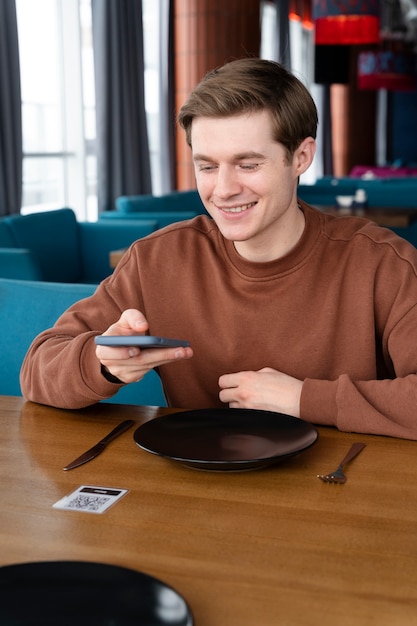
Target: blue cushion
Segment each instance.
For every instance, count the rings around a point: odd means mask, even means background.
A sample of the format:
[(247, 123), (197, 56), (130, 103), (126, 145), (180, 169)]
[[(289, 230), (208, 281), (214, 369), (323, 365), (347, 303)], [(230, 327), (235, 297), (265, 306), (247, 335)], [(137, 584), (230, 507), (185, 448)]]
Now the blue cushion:
[(92, 294), (96, 287), (89, 285), (60, 284), (34, 281), (0, 279), (0, 317), (2, 332), (2, 357), (0, 361), (0, 394), (7, 395), (20, 395), (19, 374), (22, 361), (31, 342), (41, 331), (52, 326), (61, 313), (77, 300)]
[(169, 211), (191, 211), (200, 214), (206, 212), (197, 190), (188, 190), (186, 191), (176, 191), (166, 194), (158, 196), (149, 195), (127, 196), (121, 196), (116, 199), (116, 209), (123, 212), (147, 212), (160, 211), (164, 212)]
[(120, 222), (101, 221), (93, 222), (78, 222), (79, 237), (83, 270), (81, 280), (88, 283), (98, 283), (113, 272), (109, 263), (110, 251), (124, 249), (136, 240), (146, 236), (156, 230), (158, 225), (157, 220), (132, 220), (128, 219)]
[(347, 195), (352, 196), (355, 194), (356, 186), (347, 184), (333, 185), (330, 182), (326, 185), (322, 183), (315, 185), (299, 184), (297, 191), (297, 195), (300, 199), (309, 204), (315, 206), (332, 206), (336, 205), (336, 195)]
[(409, 186), (384, 186), (382, 185), (377, 187), (370, 186), (364, 187), (367, 193), (368, 203), (370, 207), (414, 208), (417, 203), (417, 187)]
[[(90, 296), (94, 292), (96, 285), (45, 282), (37, 281), (12, 280), (0, 278), (0, 322), (2, 330), (2, 353), (0, 361), (0, 395), (21, 395), (19, 380), (20, 368), (25, 355), (33, 339), (42, 331), (53, 326), (57, 318), (72, 304), (80, 299)], [(105, 402), (167, 406), (158, 375), (151, 371), (141, 382), (124, 386), (113, 398)]]
[(3, 217), (0, 221), (0, 277), (7, 278), (33, 280), (40, 280), (42, 276), (41, 270), (34, 256), (30, 250), (15, 247), (16, 243), (12, 231)]
[(42, 274), (36, 260), (30, 250), (18, 248), (0, 248), (0, 277), (4, 278), (8, 278), (28, 280), (42, 280)]
[(16, 244), (11, 230), (4, 218), (0, 218), (0, 247), (14, 247)]
[[(112, 273), (109, 261), (110, 251), (128, 247), (135, 240), (152, 233), (159, 226), (155, 219), (130, 220), (117, 223), (108, 223), (99, 220), (95, 222), (78, 222), (73, 210), (68, 207), (57, 210), (26, 215), (12, 215), (4, 218), (5, 231), (0, 231), (0, 237), (4, 238), (7, 246), (6, 236), (9, 236), (9, 244), (21, 248), (30, 250), (41, 275), (32, 274), (20, 277), (29, 279), (40, 279), (52, 282), (79, 283), (98, 283)], [(6, 275), (12, 277), (19, 277), (16, 273)], [(0, 275), (6, 276), (0, 268)]]
[(298, 197), (312, 205), (332, 205), (336, 203), (335, 199), (336, 195), (354, 195), (356, 190), (360, 188), (364, 189), (367, 195), (367, 199), (369, 207), (394, 208), (407, 208), (416, 206), (417, 196), (417, 177), (370, 179), (362, 179), (350, 177), (335, 177), (328, 176), (317, 179), (314, 185), (299, 184)]
[(57, 210), (25, 215), (14, 215), (3, 218), (12, 231), (17, 247), (30, 249), (37, 260), (44, 280), (60, 282), (80, 282), (82, 274), (81, 256), (78, 237), (78, 228), (75, 214), (69, 207)]
[(116, 210), (118, 211), (109, 211), (101, 214), (99, 221), (113, 221), (140, 220), (154, 218), (157, 224), (157, 228), (161, 228), (174, 223), (194, 218), (199, 214), (197, 212), (189, 211), (168, 211), (124, 212)]

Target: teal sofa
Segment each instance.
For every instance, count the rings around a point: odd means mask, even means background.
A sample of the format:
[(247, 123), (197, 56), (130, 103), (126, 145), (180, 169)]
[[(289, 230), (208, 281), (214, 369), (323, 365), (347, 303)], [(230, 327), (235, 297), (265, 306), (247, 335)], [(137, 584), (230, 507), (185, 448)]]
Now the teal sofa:
[(149, 234), (158, 228), (156, 219), (129, 219), (122, 222), (81, 222), (77, 220), (74, 211), (68, 207), (62, 209), (25, 215), (14, 215), (0, 218), (0, 277), (57, 282), (97, 284), (113, 272), (109, 262), (109, 256), (111, 251), (128, 247), (132, 242)]
[(188, 190), (186, 191), (174, 191), (160, 196), (150, 195), (121, 196), (116, 199), (116, 210), (112, 211), (107, 211), (100, 214), (99, 220), (118, 220), (135, 219), (156, 219), (159, 229), (173, 223), (189, 219), (201, 214), (206, 214), (206, 212), (197, 190)]
[[(0, 302), (1, 348), (0, 371), (0, 395), (21, 395), (19, 380), (20, 369), (25, 355), (33, 339), (42, 331), (53, 326), (58, 317), (73, 303), (83, 298), (89, 297), (94, 291), (97, 285), (80, 283), (76, 284), (6, 279), (0, 278)], [(115, 396), (105, 402), (128, 404), (138, 404), (158, 406), (167, 406), (159, 377), (155, 372), (150, 372), (139, 382), (128, 385), (119, 390)]]
[[(337, 178), (329, 176), (318, 179), (313, 185), (300, 184), (298, 188), (298, 197), (311, 205), (320, 207), (337, 206), (336, 195), (354, 196), (357, 189), (365, 189), (369, 208), (388, 208), (394, 210), (399, 209), (417, 208), (417, 177), (397, 177), (365, 180), (358, 178), (347, 177)], [(417, 222), (413, 222), (410, 226), (401, 228), (391, 227), (394, 232), (417, 247)]]
[(183, 191), (173, 191), (159, 196), (153, 195), (119, 196), (116, 200), (116, 210), (126, 213), (135, 212), (148, 212), (161, 211), (165, 212), (170, 211), (190, 212), (198, 214), (205, 211), (204, 206), (196, 189)]
[(336, 206), (336, 195), (354, 196), (357, 189), (365, 189), (369, 208), (417, 208), (417, 177), (398, 177), (375, 179), (364, 179), (349, 177), (339, 177), (326, 176), (318, 179), (313, 185), (300, 184), (298, 188), (298, 196), (307, 203), (318, 206)]
[(29, 249), (15, 248), (15, 241), (9, 228), (2, 218), (0, 220), (0, 276), (6, 278), (37, 280), (41, 280), (41, 272), (35, 258)]

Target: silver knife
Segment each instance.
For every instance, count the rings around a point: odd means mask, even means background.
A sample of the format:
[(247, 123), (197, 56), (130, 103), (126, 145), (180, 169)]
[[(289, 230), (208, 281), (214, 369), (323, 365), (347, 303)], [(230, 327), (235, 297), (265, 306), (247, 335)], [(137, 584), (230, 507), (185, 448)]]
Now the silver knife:
[(70, 470), (88, 462), (98, 456), (111, 441), (130, 428), (135, 423), (134, 420), (125, 420), (117, 426), (107, 435), (95, 445), (63, 468), (65, 470)]

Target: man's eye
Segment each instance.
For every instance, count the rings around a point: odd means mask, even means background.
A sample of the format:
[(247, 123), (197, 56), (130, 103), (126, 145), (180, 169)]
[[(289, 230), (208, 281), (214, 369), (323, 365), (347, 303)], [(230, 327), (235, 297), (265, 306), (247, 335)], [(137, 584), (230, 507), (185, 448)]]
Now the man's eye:
[(241, 169), (250, 171), (255, 170), (259, 167), (259, 165), (258, 163), (254, 163), (252, 164), (240, 164), (240, 167)]
[(201, 165), (198, 167), (199, 171), (206, 172), (207, 172), (211, 171), (215, 169), (215, 166), (213, 165)]

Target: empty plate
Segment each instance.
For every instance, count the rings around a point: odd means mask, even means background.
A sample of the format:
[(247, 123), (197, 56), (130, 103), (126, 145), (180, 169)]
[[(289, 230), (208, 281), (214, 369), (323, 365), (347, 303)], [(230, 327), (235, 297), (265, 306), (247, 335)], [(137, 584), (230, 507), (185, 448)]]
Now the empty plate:
[(204, 409), (173, 413), (156, 418), (143, 424), (134, 432), (134, 440), (144, 450), (195, 468), (214, 471), (239, 471), (264, 467), (301, 452), (316, 442), (319, 434), (312, 425), (302, 420), (280, 413), (247, 409)]
[(140, 572), (107, 564), (73, 561), (47, 561), (12, 565), (0, 567), (0, 623), (9, 626), (186, 626), (192, 626), (193, 620), (189, 609), (183, 598), (170, 587), (155, 578)]

